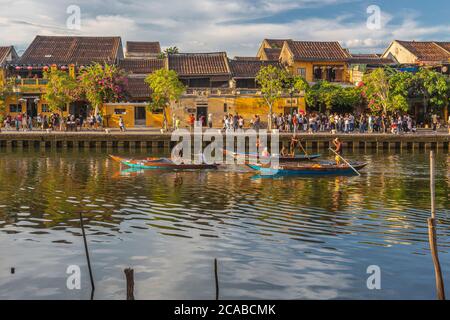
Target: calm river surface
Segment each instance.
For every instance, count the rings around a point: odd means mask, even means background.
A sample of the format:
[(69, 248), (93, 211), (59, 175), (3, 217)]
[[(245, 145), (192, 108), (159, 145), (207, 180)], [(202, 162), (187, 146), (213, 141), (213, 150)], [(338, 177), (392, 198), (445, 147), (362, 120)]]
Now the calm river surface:
[[(131, 266), (135, 271), (135, 295), (137, 299), (213, 299), (215, 294), (213, 266), (214, 258), (218, 258), (221, 299), (435, 299), (435, 277), (428, 241), (427, 222), (430, 207), (428, 154), (423, 152), (395, 154), (386, 152), (345, 154), (351, 159), (368, 161), (369, 165), (361, 177), (257, 179), (244, 168), (202, 172), (120, 172), (120, 165), (109, 160), (106, 153), (89, 150), (50, 152), (0, 150), (0, 299), (90, 299), (90, 285), (78, 214), (83, 213), (96, 287), (95, 299), (124, 299), (126, 291), (123, 269)], [(450, 287), (450, 157), (441, 151), (437, 155), (437, 204), (439, 253), (447, 291)], [(66, 271), (69, 265), (78, 265), (81, 270), (81, 290), (68, 290), (66, 284)], [(367, 268), (370, 264), (381, 267), (381, 290), (367, 290)], [(140, 156), (137, 152), (128, 156)]]

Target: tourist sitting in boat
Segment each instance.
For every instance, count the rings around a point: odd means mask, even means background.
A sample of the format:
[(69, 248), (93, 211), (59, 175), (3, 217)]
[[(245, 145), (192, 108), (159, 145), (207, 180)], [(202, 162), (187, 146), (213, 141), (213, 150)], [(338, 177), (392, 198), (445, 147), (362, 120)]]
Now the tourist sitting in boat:
[(268, 149), (266, 146), (263, 150), (261, 155), (263, 156), (261, 157), (270, 157), (270, 152), (269, 154)]
[(284, 144), (283, 145), (281, 151), (281, 157), (288, 157), (289, 155), (288, 151)]
[(336, 158), (335, 156), (336, 165), (340, 165), (341, 164), (342, 148), (342, 143), (339, 138), (337, 138), (333, 140), (333, 144), (335, 145)]

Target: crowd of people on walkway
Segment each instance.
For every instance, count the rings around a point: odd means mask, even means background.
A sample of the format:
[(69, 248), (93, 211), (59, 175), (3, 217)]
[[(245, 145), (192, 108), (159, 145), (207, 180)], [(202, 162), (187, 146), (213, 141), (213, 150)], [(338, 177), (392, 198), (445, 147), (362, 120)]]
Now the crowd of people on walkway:
[(35, 117), (32, 117), (26, 113), (20, 113), (14, 116), (7, 115), (3, 121), (3, 125), (6, 131), (25, 131), (42, 130), (65, 131), (69, 131), (94, 130), (103, 129), (103, 118), (99, 113), (96, 117), (94, 114), (89, 114), (86, 118), (81, 114), (77, 116), (70, 114), (66, 116), (62, 116), (58, 113), (44, 114), (39, 114)]
[(390, 133), (394, 134), (405, 133), (414, 133), (417, 129), (417, 125), (415, 120), (410, 114), (400, 114), (388, 116), (382, 115), (361, 114), (357, 115), (350, 113), (339, 114), (335, 113), (327, 115), (320, 113), (294, 113), (292, 114), (274, 114), (272, 117), (273, 126), (282, 132), (290, 132), (295, 133), (300, 132), (313, 134), (319, 132), (344, 133)]
[[(344, 114), (333, 113), (328, 115), (321, 113), (294, 113), (290, 114), (273, 114), (267, 121), (271, 120), (272, 128), (277, 129), (281, 132), (290, 133), (306, 133), (313, 134), (321, 132), (326, 133), (389, 133), (393, 134), (410, 133), (416, 133), (418, 125), (416, 121), (410, 114), (381, 115), (344, 113)], [(228, 114), (223, 117), (222, 124), (222, 129), (226, 131), (234, 131), (245, 128), (251, 128), (257, 131), (262, 128), (261, 119), (260, 115), (254, 115), (249, 121), (248, 126), (242, 115), (236, 114)], [(438, 115), (432, 115), (431, 120), (431, 128), (435, 131), (440, 128), (441, 123)]]

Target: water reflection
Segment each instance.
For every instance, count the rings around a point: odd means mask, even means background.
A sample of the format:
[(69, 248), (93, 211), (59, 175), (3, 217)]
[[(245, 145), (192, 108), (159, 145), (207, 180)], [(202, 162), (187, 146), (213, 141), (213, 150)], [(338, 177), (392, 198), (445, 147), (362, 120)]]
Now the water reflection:
[[(191, 171), (181, 172), (123, 169), (103, 153), (81, 152), (44, 153), (31, 151), (0, 154), (0, 253), (2, 257), (0, 276), (0, 298), (87, 298), (83, 293), (68, 292), (65, 286), (65, 267), (74, 261), (85, 266), (78, 215), (83, 213), (96, 278), (99, 282), (96, 294), (97, 298), (123, 298), (122, 268), (131, 264), (136, 269), (137, 298), (213, 298), (211, 262), (215, 256), (221, 259), (223, 286), (221, 295), (226, 298), (432, 298), (434, 293), (432, 267), (428, 254), (426, 220), (429, 214), (428, 167), (426, 154), (356, 154), (348, 156), (352, 160), (360, 160), (370, 163), (361, 177), (346, 177), (254, 179), (254, 172), (241, 168), (227, 168), (214, 171)], [(440, 257), (444, 275), (450, 274), (449, 235), (449, 161), (447, 155), (438, 154), (436, 187)], [(370, 292), (365, 287), (365, 268), (371, 264), (379, 264), (389, 277), (388, 288), (382, 292)], [(13, 277), (6, 272), (11, 265), (19, 270)]]

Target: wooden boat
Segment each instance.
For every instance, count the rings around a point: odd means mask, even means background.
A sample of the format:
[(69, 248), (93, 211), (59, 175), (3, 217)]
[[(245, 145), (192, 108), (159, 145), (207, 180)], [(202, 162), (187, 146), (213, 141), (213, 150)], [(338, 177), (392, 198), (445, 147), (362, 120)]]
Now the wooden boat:
[(211, 165), (207, 164), (175, 164), (172, 160), (165, 158), (156, 158), (149, 160), (145, 159), (141, 160), (129, 159), (125, 159), (118, 157), (114, 156), (114, 160), (115, 160), (131, 168), (138, 169), (168, 170), (187, 170), (210, 169), (217, 169), (218, 165), (214, 164)]
[[(127, 159), (112, 155), (109, 155), (110, 158), (115, 161), (120, 163), (126, 160), (133, 160), (131, 159)], [(163, 161), (164, 158), (160, 158), (151, 157), (143, 159), (143, 161), (156, 162)]]
[[(321, 157), (321, 154), (308, 154), (310, 155), (306, 155), (284, 156), (272, 156), (272, 158), (277, 158), (279, 162), (285, 163), (286, 162), (295, 162), (310, 161)], [(250, 154), (243, 153), (239, 153), (227, 150), (223, 150), (224, 154), (226, 155), (230, 155), (236, 159), (241, 159), (243, 158), (251, 160), (252, 159), (256, 159), (261, 158), (261, 156), (255, 153), (248, 153)]]
[[(346, 165), (327, 164), (323, 163), (318, 163), (316, 164), (293, 164), (281, 165), (273, 168), (269, 166), (258, 164), (257, 165), (251, 164), (247, 164), (247, 166), (254, 170), (258, 171), (262, 174), (267, 175), (277, 175), (275, 176), (286, 175), (313, 176), (320, 175), (351, 175), (356, 174), (350, 166)], [(356, 162), (350, 164), (357, 170), (363, 169), (368, 163)]]

